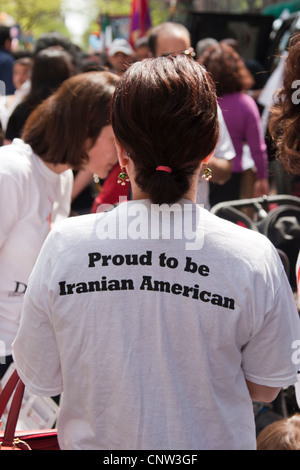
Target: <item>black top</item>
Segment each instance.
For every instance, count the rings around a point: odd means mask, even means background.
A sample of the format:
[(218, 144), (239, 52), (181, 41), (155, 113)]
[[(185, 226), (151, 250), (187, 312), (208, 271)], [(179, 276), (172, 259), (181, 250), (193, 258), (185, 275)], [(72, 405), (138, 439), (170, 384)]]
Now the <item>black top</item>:
[(28, 117), (33, 110), (35, 106), (30, 105), (25, 101), (19, 104), (15, 109), (11, 115), (8, 122), (6, 132), (6, 139), (11, 141), (15, 138), (20, 138), (22, 133), (23, 128)]

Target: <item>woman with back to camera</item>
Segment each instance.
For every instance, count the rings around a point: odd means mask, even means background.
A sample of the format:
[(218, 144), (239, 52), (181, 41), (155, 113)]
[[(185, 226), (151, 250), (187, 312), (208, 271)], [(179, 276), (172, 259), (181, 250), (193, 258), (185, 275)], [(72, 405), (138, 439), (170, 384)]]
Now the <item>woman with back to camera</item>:
[(23, 300), (29, 276), (46, 236), (57, 222), (69, 216), (73, 178), (71, 169), (85, 167), (105, 178), (117, 160), (112, 129), (109, 123), (110, 102), (117, 80), (111, 73), (101, 72), (75, 76), (66, 81), (53, 95), (37, 107), (29, 117), (21, 139), (15, 139), (13, 143), (0, 149), (0, 211), (1, 215), (0, 234), (0, 277), (1, 281), (0, 302), (0, 333), (1, 357), (0, 372), (1, 378), (12, 360), (11, 346), (18, 328)]
[[(213, 85), (207, 72), (195, 61), (181, 54), (142, 61), (132, 65), (121, 78), (112, 102), (112, 121), (121, 168), (120, 180), (130, 177), (133, 199), (105, 213), (92, 214), (63, 221), (47, 238), (27, 289), (21, 324), (13, 349), (18, 372), (29, 390), (39, 395), (55, 395), (63, 392), (58, 423), (58, 438), (62, 449), (253, 449), (256, 445), (252, 400), (273, 401), (282, 386), (295, 383), (296, 368), (291, 359), (291, 343), (300, 333), (293, 295), (278, 255), (267, 238), (218, 218), (195, 204), (197, 183), (203, 160), (211, 156), (218, 139), (217, 103)], [(38, 332), (31, 328), (34, 323), (39, 325)]]

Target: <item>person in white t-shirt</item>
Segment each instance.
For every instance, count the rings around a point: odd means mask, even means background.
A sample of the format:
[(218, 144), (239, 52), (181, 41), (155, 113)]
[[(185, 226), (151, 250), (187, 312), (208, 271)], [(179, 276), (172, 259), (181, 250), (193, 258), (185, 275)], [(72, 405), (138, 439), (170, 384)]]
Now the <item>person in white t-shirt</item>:
[(42, 245), (48, 233), (58, 221), (69, 216), (73, 178), (72, 169), (84, 167), (104, 178), (117, 161), (117, 156), (112, 129), (109, 123), (110, 101), (118, 79), (111, 73), (77, 75), (64, 82), (61, 88), (34, 111), (30, 116), (25, 127), (22, 139), (15, 139), (11, 145), (0, 148), (0, 210), (1, 214), (0, 237), (0, 350), (1, 361), (0, 370), (2, 377), (12, 359), (11, 345), (18, 328), (23, 300), (29, 276)]
[(27, 95), (30, 89), (30, 78), (32, 66), (32, 59), (29, 57), (22, 57), (14, 61), (13, 68), (13, 83), (15, 87), (15, 91), (13, 95), (8, 95), (0, 96), (0, 121), (2, 129), (5, 134), (9, 118), (15, 109)]
[(203, 160), (213, 155), (219, 133), (217, 103), (212, 81), (203, 67), (183, 54), (135, 62), (122, 76), (112, 102), (112, 121), (121, 170), (119, 181), (130, 178), (133, 198), (103, 212), (63, 220), (49, 234), (30, 277), (19, 330), (13, 345), (13, 355), (19, 375), (31, 392), (41, 396), (62, 394), (58, 424), (58, 437), (61, 449), (160, 450), (227, 449), (252, 449), (256, 447), (255, 426), (252, 400), (273, 401), (281, 387), (294, 383), (297, 368), (292, 359), (294, 341), (300, 338), (299, 321), (293, 295), (279, 256), (270, 241), (262, 235), (218, 218), (196, 203), (197, 184)]

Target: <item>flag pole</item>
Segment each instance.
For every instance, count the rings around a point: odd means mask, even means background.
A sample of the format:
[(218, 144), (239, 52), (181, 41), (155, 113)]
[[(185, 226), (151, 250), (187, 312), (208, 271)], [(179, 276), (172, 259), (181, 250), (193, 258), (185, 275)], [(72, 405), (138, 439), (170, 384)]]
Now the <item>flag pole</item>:
[(176, 10), (177, 4), (177, 0), (170, 0), (169, 15), (169, 19), (171, 22), (174, 18)]
[(137, 39), (141, 37), (145, 36), (151, 27), (151, 18), (149, 5), (147, 0), (132, 0), (130, 22), (129, 41), (133, 48)]

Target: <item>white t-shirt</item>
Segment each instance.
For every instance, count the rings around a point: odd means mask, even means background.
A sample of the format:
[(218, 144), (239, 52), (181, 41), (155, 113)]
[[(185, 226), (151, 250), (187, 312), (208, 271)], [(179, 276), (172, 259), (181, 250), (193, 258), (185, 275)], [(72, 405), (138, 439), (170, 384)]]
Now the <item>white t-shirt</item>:
[(16, 334), (18, 328), (24, 294), (29, 276), (41, 247), (53, 224), (69, 215), (73, 177), (71, 169), (59, 175), (49, 169), (40, 158), (33, 153), (30, 146), (16, 138), (12, 144), (0, 148), (0, 211), (1, 215), (0, 232), (0, 340), (2, 345), (1, 350), (5, 349), (5, 355), (11, 355), (11, 344)]
[[(1, 125), (4, 132), (6, 131), (8, 122), (11, 115), (16, 107), (20, 104), (30, 91), (31, 85), (30, 80), (25, 81), (19, 89), (15, 90), (14, 95), (9, 95), (0, 96), (0, 119)], [(0, 90), (0, 95), (1, 95), (1, 88)]]
[[(62, 449), (156, 449), (254, 449), (256, 445), (253, 407), (245, 380), (272, 387), (288, 386), (295, 383), (297, 367), (292, 361), (292, 342), (300, 336), (298, 315), (292, 292), (277, 252), (265, 236), (216, 217), (204, 209), (185, 200), (171, 206), (171, 217), (169, 206), (156, 206), (145, 200), (124, 202), (110, 212), (83, 216), (63, 221), (48, 236), (31, 276), (26, 294), (19, 332), (13, 346), (14, 357), (20, 376), (32, 393), (45, 396), (63, 393), (58, 424), (58, 437)], [(162, 218), (160, 226), (156, 223), (160, 214)]]

